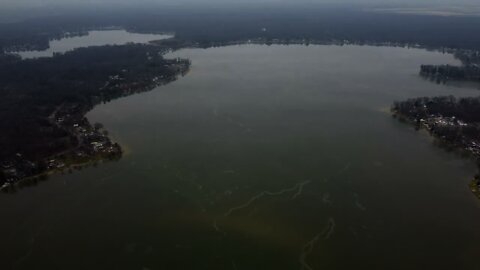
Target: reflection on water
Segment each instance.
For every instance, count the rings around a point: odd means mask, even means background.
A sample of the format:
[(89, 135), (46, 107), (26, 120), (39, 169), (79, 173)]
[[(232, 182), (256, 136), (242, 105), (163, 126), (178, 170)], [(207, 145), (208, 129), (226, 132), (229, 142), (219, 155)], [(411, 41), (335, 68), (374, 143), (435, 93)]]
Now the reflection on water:
[(417, 75), (420, 64), (459, 64), (449, 55), (413, 49), (349, 46), (268, 46), (247, 45), (208, 49), (190, 49), (177, 52), (170, 57), (181, 56), (192, 60), (192, 70), (186, 77), (150, 92), (124, 98), (98, 107), (88, 115), (91, 121), (104, 123), (114, 138), (131, 150), (129, 155), (119, 161), (65, 176), (57, 176), (41, 185), (15, 194), (0, 196), (1, 230), (10, 232), (3, 239), (0, 251), (6, 263), (18, 269), (52, 268), (69, 269), (428, 269), (476, 269), (480, 235), (477, 228), (480, 223), (479, 204), (468, 189), (469, 178), (475, 173), (475, 166), (469, 161), (435, 147), (429, 137), (393, 119), (385, 109), (394, 101), (411, 97), (453, 94), (465, 96), (477, 95), (477, 90), (429, 83)]
[(171, 35), (149, 34), (131, 33), (124, 30), (104, 30), (100, 31), (89, 31), (87, 35), (83, 36), (63, 38), (59, 40), (52, 40), (49, 44), (49, 49), (42, 51), (31, 51), (17, 52), (24, 59), (44, 57), (52, 57), (54, 53), (63, 53), (79, 48), (94, 46), (115, 45), (123, 45), (129, 43), (147, 43), (151, 41), (156, 40), (171, 38)]

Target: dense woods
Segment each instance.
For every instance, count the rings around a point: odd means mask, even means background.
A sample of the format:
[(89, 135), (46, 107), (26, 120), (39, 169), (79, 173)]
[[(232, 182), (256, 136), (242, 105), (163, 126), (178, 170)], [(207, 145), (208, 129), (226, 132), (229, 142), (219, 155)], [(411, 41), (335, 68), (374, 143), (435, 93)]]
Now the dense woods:
[(469, 50), (459, 49), (454, 52), (454, 56), (461, 61), (462, 64), (459, 66), (447, 65), (422, 65), (420, 71), (420, 75), (421, 75), (439, 83), (445, 83), (450, 80), (461, 81), (467, 81), (480, 82), (480, 52), (475, 50)]
[[(431, 133), (452, 145), (455, 145), (467, 150), (472, 153), (478, 158), (480, 158), (480, 97), (472, 97), (456, 98), (452, 96), (440, 96), (438, 97), (429, 97), (415, 98), (400, 102), (395, 102), (392, 107), (394, 113), (407, 118), (415, 123), (428, 129)], [(480, 82), (480, 55), (479, 51), (473, 50), (457, 50), (453, 55), (461, 61), (461, 65), (457, 66), (447, 65), (422, 65), (420, 69), (420, 75), (429, 78), (438, 83), (442, 82), (444, 83), (450, 80)]]
[[(186, 72), (190, 61), (177, 59), (171, 60), (161, 57), (166, 48), (159, 46), (130, 44), (123, 46), (108, 46), (84, 48), (49, 58), (23, 60), (11, 55), (3, 55), (0, 64), (0, 136), (0, 160), (6, 169), (10, 169), (14, 164), (22, 164), (28, 161), (36, 166), (54, 155), (83, 147), (92, 148), (97, 144), (97, 150), (112, 146), (109, 152), (118, 152), (117, 148), (100, 132), (98, 127), (92, 127), (83, 116), (96, 104), (137, 92), (149, 90), (156, 86), (176, 79), (178, 75)], [(89, 149), (80, 149), (79, 156), (86, 155)], [(4, 173), (0, 177), (5, 178)]]
[(418, 45), (434, 48), (446, 47), (453, 48), (476, 49), (480, 47), (480, 36), (475, 34), (480, 27), (480, 17), (467, 17), (427, 16), (399, 14), (386, 14), (345, 7), (332, 7), (326, 6), (305, 8), (300, 5), (284, 7), (274, 7), (266, 5), (259, 8), (244, 7), (238, 8), (226, 7), (214, 9), (206, 7), (196, 7), (195, 9), (168, 7), (152, 10), (139, 9), (129, 10), (116, 9), (106, 10), (99, 10), (94, 14), (77, 11), (70, 16), (52, 16), (47, 18), (31, 19), (16, 23), (0, 24), (0, 50), (44, 49), (48, 47), (48, 40), (68, 35), (83, 35), (86, 30), (114, 26), (137, 32), (172, 32), (180, 39), (200, 43), (203, 47), (228, 42), (261, 38), (268, 40), (280, 39), (288, 43), (289, 40), (346, 41), (361, 44), (392, 43), (414, 46)]
[[(395, 116), (401, 119), (406, 119), (415, 124), (417, 128), (425, 128), (434, 136), (439, 139), (447, 146), (461, 150), (472, 155), (480, 165), (480, 97), (474, 97), (456, 98), (452, 96), (442, 96), (438, 97), (429, 97), (415, 98), (400, 102), (395, 102), (391, 108)], [(480, 197), (480, 177), (478, 176), (472, 180), (472, 190), (476, 195)]]

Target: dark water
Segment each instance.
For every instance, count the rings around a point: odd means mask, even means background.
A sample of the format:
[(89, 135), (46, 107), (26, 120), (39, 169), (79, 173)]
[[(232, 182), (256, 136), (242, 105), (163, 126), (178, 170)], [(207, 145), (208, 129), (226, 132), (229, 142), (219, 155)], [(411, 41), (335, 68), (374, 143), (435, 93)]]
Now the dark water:
[(411, 49), (346, 46), (250, 46), (184, 50), (172, 55), (190, 58), (193, 63), (191, 72), (179, 81), (147, 93), (131, 96), (96, 108), (88, 117), (105, 125), (115, 139), (124, 145), (127, 153), (122, 160), (68, 175), (53, 177), (48, 181), (14, 194), (0, 196), (0, 229), (3, 233), (0, 251), (3, 266), (18, 269), (381, 269), (477, 269), (480, 250), (480, 202), (469, 192), (468, 183), (476, 170), (471, 162), (436, 147), (429, 136), (393, 119), (387, 111), (393, 101), (413, 97), (451, 94), (460, 95), (478, 95), (478, 90), (432, 84), (416, 76), (420, 64), (458, 63), (450, 55)]

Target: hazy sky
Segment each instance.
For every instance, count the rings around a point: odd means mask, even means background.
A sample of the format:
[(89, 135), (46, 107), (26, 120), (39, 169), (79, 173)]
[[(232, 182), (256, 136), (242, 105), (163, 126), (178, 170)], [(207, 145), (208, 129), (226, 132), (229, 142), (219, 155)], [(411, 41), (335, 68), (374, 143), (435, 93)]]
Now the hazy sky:
[(218, 3), (257, 3), (261, 2), (268, 3), (296, 3), (300, 2), (305, 3), (340, 3), (373, 4), (400, 4), (433, 5), (439, 5), (437, 4), (447, 5), (478, 4), (479, 0), (0, 0), (0, 7), (15, 6), (33, 6), (56, 5), (62, 5), (62, 6), (74, 4), (89, 5), (112, 3), (117, 3), (137, 5), (141, 3), (158, 4), (191, 4), (195, 3), (197, 4), (217, 2)]
[(446, 10), (449, 14), (453, 13), (463, 15), (474, 12), (476, 15), (480, 15), (480, 0), (0, 0), (0, 22), (8, 22), (19, 21), (30, 17), (63, 14), (69, 11), (79, 12), (82, 10), (106, 10), (123, 9), (127, 8), (132, 10), (146, 8), (151, 9), (169, 6), (177, 6), (197, 9), (197, 7), (208, 8), (224, 8), (242, 6), (255, 7), (264, 4), (272, 4), (279, 7), (284, 6), (304, 7), (314, 6), (320, 4), (325, 4), (346, 5), (349, 7), (357, 7), (370, 9), (399, 8), (408, 8), (410, 13), (412, 8), (426, 10), (429, 12), (441, 12), (436, 15), (441, 14)]

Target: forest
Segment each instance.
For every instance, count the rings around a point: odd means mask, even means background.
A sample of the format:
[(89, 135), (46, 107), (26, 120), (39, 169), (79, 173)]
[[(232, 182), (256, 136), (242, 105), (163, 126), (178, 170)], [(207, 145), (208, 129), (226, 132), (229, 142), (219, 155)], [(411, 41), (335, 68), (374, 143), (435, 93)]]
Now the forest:
[[(466, 153), (473, 157), (480, 166), (480, 97), (470, 97), (456, 98), (452, 96), (440, 96), (438, 97), (430, 97), (414, 98), (399, 102), (394, 102), (392, 109), (393, 115), (402, 120), (407, 120), (415, 125), (417, 129), (424, 128), (430, 132), (433, 136), (439, 139), (443, 146)], [(470, 186), (475, 195), (480, 198), (480, 175), (477, 174), (473, 179)]]
[(186, 41), (195, 42), (205, 46), (252, 39), (278, 40), (287, 40), (345, 41), (360, 44), (392, 43), (413, 46), (419, 45), (429, 48), (452, 48), (475, 49), (480, 47), (480, 36), (475, 34), (480, 27), (480, 17), (454, 17), (396, 14), (372, 12), (361, 9), (333, 6), (312, 7), (306, 8), (301, 6), (275, 7), (267, 5), (255, 8), (249, 7), (233, 8), (221, 7), (214, 9), (206, 7), (198, 7), (194, 9), (169, 7), (149, 10), (139, 8), (126, 10), (118, 9), (98, 10), (94, 13), (83, 13), (79, 11), (72, 14), (28, 19), (23, 21), (0, 24), (0, 50), (13, 51), (32, 49), (44, 49), (48, 47), (48, 41), (68, 35), (82, 35), (88, 30), (114, 26), (137, 32), (164, 32), (175, 33), (176, 38)]
[[(83, 116), (96, 104), (134, 93), (149, 90), (160, 84), (168, 83), (187, 71), (190, 64), (188, 60), (174, 59), (165, 59), (161, 56), (165, 49), (161, 46), (128, 44), (123, 46), (107, 46), (83, 48), (49, 58), (43, 58), (22, 60), (13, 55), (3, 55), (0, 64), (0, 138), (0, 165), (9, 170), (17, 164), (24, 169), (23, 163), (37, 164), (59, 153), (78, 148), (82, 141), (97, 147), (110, 146), (114, 145), (98, 132), (98, 128), (93, 128)], [(109, 147), (109, 152), (118, 150)], [(3, 172), (0, 178), (6, 178)], [(84, 155), (83, 151), (77, 155)]]
[(467, 151), (474, 155), (477, 159), (480, 158), (480, 97), (472, 97), (456, 98), (452, 96), (440, 96), (438, 97), (426, 97), (409, 99), (401, 102), (394, 102), (392, 109), (394, 115), (401, 118), (405, 118), (416, 124), (418, 128), (423, 127), (427, 129), (431, 134), (449, 144)]
[(461, 65), (457, 66), (451, 65), (422, 65), (420, 69), (420, 75), (438, 83), (445, 83), (451, 80), (456, 81), (470, 81), (480, 83), (480, 52), (476, 50), (471, 50), (459, 49), (454, 52), (454, 56), (461, 61)]

